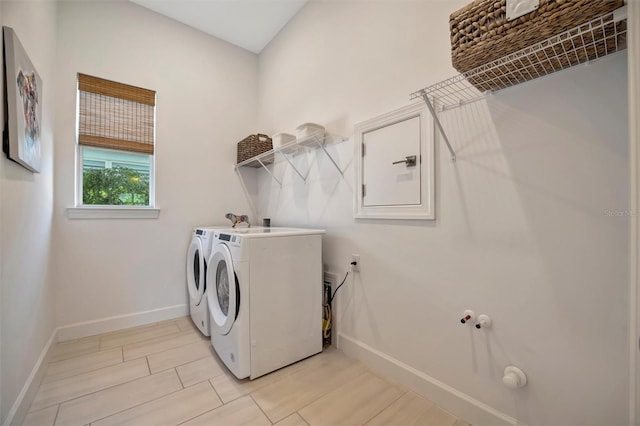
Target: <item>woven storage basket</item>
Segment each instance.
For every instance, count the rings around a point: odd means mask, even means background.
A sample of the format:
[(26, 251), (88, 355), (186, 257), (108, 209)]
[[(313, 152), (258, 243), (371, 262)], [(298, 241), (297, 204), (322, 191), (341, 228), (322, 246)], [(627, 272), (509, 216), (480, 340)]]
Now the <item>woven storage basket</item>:
[[(624, 5), (624, 0), (541, 0), (538, 9), (508, 22), (506, 16), (506, 0), (476, 0), (450, 15), (450, 25), (452, 53), (452, 64), (459, 71), (463, 73), (545, 40), (607, 14)], [(565, 59), (571, 65), (602, 56), (606, 52), (611, 52), (614, 45), (620, 44), (619, 51), (626, 40), (612, 40), (610, 36), (616, 31), (614, 25), (622, 26), (626, 25), (625, 20), (617, 23), (613, 23), (603, 32), (593, 32), (590, 37), (582, 41), (586, 45), (592, 45), (591, 49), (583, 49), (580, 57)], [(481, 85), (478, 78), (475, 82), (469, 79), (481, 92), (498, 88), (486, 83)], [(539, 66), (547, 73), (551, 71), (552, 64), (542, 62)], [(506, 69), (499, 71), (508, 75), (510, 70)], [(599, 38), (603, 41), (594, 44)]]
[[(240, 163), (265, 152), (273, 149), (272, 140), (268, 135), (262, 134), (256, 134), (254, 135), (250, 135), (238, 143), (237, 148), (237, 163)], [(247, 165), (253, 167), (262, 167), (257, 161)], [(263, 163), (270, 164), (274, 159), (271, 158), (262, 160)]]

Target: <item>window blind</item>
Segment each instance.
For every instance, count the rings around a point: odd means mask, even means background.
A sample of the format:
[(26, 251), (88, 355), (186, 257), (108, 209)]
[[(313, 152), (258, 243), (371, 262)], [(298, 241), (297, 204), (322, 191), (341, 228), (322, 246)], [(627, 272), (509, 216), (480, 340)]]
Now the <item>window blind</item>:
[(78, 78), (79, 105), (78, 132), (78, 144), (87, 146), (148, 154), (154, 154), (155, 102), (156, 91), (141, 88), (79, 73)]

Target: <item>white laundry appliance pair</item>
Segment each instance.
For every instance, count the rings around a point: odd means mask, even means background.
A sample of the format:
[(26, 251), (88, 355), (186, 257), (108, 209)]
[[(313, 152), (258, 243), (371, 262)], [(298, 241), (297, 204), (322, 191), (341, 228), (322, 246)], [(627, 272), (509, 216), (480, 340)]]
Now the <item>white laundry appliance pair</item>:
[[(322, 351), (322, 275), (321, 242), (323, 230), (284, 228), (242, 228), (238, 229), (211, 229), (211, 250), (208, 258), (205, 280), (207, 287), (206, 296), (212, 346), (221, 359), (236, 377), (253, 379)], [(192, 318), (200, 320), (201, 312), (198, 308)]]

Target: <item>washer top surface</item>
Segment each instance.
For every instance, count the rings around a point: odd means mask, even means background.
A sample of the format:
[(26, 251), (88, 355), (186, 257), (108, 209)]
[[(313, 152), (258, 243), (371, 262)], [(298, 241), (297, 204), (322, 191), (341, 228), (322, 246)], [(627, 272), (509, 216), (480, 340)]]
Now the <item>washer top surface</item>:
[(242, 236), (244, 238), (263, 238), (285, 236), (310, 235), (325, 234), (326, 230), (320, 229), (288, 228), (284, 227), (252, 227), (250, 228), (237, 228), (215, 229), (216, 232), (232, 235)]
[(209, 231), (226, 229), (230, 227), (227, 225), (208, 225), (206, 226), (197, 226), (193, 228), (194, 232), (198, 230), (205, 231)]

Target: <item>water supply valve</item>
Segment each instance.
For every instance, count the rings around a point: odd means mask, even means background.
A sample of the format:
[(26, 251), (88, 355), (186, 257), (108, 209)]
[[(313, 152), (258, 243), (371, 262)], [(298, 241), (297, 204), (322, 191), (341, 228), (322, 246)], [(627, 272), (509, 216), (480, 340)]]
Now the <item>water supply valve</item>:
[(477, 329), (486, 328), (490, 328), (492, 324), (492, 320), (491, 319), (488, 315), (484, 314), (480, 314), (476, 323), (475, 326)]
[(464, 324), (468, 322), (469, 322), (473, 323), (475, 320), (475, 315), (474, 311), (470, 310), (465, 310), (463, 314), (463, 316), (460, 320), (461, 323)]

